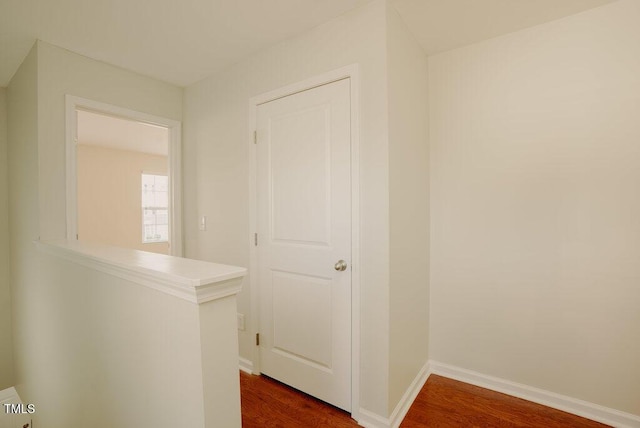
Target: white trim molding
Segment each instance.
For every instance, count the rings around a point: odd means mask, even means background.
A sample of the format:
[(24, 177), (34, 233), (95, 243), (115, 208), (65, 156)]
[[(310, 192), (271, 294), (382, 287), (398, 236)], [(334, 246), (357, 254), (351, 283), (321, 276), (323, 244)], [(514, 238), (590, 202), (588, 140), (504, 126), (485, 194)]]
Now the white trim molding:
[(357, 420), (359, 425), (368, 428), (398, 428), (404, 419), (410, 408), (427, 381), (431, 373), (429, 361), (423, 366), (405, 392), (389, 417), (388, 419), (365, 409), (360, 408), (360, 419)]
[(238, 294), (242, 286), (242, 279), (248, 271), (242, 267), (218, 264), (135, 250), (73, 240), (58, 240), (56, 241), (36, 241), (36, 245), (41, 253), (50, 255), (108, 274), (133, 282), (196, 304), (200, 304)]
[(14, 386), (0, 391), (0, 427), (20, 427), (26, 424), (31, 424), (31, 417), (29, 413), (6, 413), (5, 411), (4, 404), (24, 404), (20, 398)]
[(430, 369), (431, 373), (516, 397), (573, 414), (619, 428), (640, 428), (640, 416), (627, 413), (578, 399), (503, 379), (491, 376), (454, 366), (430, 360)]
[(363, 408), (359, 408), (359, 419), (357, 419), (358, 424), (363, 427), (368, 428), (389, 428), (391, 427), (389, 418), (386, 418), (379, 415)]
[[(0, 404), (9, 403), (20, 403), (22, 402), (15, 388), (11, 387), (0, 391)], [(1, 412), (5, 411), (2, 409), (0, 409), (0, 413)]]
[(427, 381), (431, 373), (430, 368), (430, 364), (428, 361), (421, 369), (397, 404), (389, 419), (391, 427), (395, 428), (399, 427), (404, 418), (423, 387)]
[(182, 229), (182, 199), (181, 168), (182, 164), (181, 153), (181, 122), (96, 101), (66, 94), (66, 198), (67, 240), (77, 240), (77, 116), (77, 110), (84, 110), (111, 116), (164, 127), (169, 131), (169, 159), (168, 172), (170, 187), (170, 205), (169, 210), (170, 232), (170, 253), (174, 256), (183, 256)]
[(239, 368), (241, 371), (251, 375), (252, 374), (260, 374), (258, 373), (254, 373), (254, 367), (253, 362), (245, 358), (241, 357), (239, 359)]

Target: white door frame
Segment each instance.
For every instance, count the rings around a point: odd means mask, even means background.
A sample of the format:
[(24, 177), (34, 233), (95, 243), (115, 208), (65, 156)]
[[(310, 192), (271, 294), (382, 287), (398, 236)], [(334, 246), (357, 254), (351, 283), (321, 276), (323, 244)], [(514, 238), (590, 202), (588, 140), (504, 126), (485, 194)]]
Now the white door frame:
[[(254, 143), (258, 105), (346, 78), (350, 78), (351, 124), (351, 218), (352, 225), (351, 248), (352, 265), (351, 270), (351, 283), (352, 289), (351, 306), (351, 414), (353, 419), (359, 420), (360, 352), (360, 218), (359, 203), (360, 199), (359, 174), (359, 72), (358, 65), (354, 64), (307, 79), (251, 98), (249, 102), (249, 125), (248, 134), (250, 174), (250, 233), (248, 241), (250, 247), (249, 284), (251, 292), (251, 319), (249, 330), (252, 338), (260, 331), (259, 319), (258, 252), (254, 241), (257, 230), (257, 151)], [(252, 357), (253, 373), (260, 374), (259, 346), (255, 346)]]
[(100, 102), (66, 94), (66, 206), (67, 240), (77, 240), (77, 113), (78, 109), (85, 110), (119, 118), (166, 127), (169, 131), (169, 168), (170, 196), (170, 255), (179, 257), (183, 256), (182, 227), (181, 162), (181, 122), (136, 111)]

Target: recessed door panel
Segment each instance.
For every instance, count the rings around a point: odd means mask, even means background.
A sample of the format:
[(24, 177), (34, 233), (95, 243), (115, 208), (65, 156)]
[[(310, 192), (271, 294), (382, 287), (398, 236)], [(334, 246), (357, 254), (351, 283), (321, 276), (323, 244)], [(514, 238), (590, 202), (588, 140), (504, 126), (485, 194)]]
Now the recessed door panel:
[(332, 334), (331, 325), (332, 304), (331, 299), (331, 279), (275, 271), (272, 276), (273, 290), (273, 347), (285, 356), (296, 359), (300, 358), (324, 368), (331, 369)]
[(329, 245), (331, 180), (330, 161), (330, 105), (324, 104), (301, 111), (286, 114), (270, 119), (270, 156), (272, 177), (272, 239), (279, 241), (291, 241), (303, 243)]

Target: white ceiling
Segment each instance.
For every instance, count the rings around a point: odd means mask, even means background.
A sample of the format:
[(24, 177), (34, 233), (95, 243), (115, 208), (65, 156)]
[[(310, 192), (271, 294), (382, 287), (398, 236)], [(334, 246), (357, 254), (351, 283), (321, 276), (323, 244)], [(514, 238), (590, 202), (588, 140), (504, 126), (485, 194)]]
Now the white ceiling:
[[(181, 86), (189, 85), (218, 71), (265, 47), (309, 29), (366, 3), (371, 0), (56, 0), (0, 0), (0, 86), (6, 86), (37, 38), (83, 55)], [(606, 3), (613, 0), (390, 0), (427, 53), (439, 52), (552, 20)]]
[(37, 38), (80, 54), (182, 86), (193, 83), (265, 47), (314, 27), (365, 3), (370, 0), (0, 0), (0, 86), (6, 86)]
[(78, 110), (77, 128), (78, 144), (104, 147), (111, 149), (133, 151), (168, 156), (169, 132), (167, 128), (104, 115), (86, 111)]
[(452, 49), (558, 19), (615, 1), (616, 0), (391, 0), (407, 26), (428, 55)]

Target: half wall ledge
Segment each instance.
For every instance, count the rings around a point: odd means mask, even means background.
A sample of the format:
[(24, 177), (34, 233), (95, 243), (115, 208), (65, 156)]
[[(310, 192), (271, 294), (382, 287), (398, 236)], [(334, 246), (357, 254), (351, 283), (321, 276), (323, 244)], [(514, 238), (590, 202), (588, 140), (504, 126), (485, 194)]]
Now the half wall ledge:
[(59, 240), (35, 241), (38, 250), (43, 252), (101, 272), (113, 275), (145, 286), (196, 304), (200, 304), (236, 294), (241, 290), (242, 279), (247, 273), (246, 268), (235, 266), (213, 263), (148, 252), (74, 240)]
[[(240, 291), (246, 268), (236, 267), (73, 240), (35, 241), (39, 258), (38, 281), (33, 283), (34, 306), (43, 308), (49, 317), (41, 313), (33, 320), (40, 323), (29, 338), (37, 354), (57, 357), (42, 359), (30, 370), (49, 374), (38, 379), (31, 392), (18, 390), (23, 400), (45, 403), (56, 411), (47, 413), (47, 426), (76, 426), (133, 428), (139, 426), (170, 428), (185, 426), (197, 428), (241, 428), (236, 294)], [(34, 414), (33, 424), (45, 426), (45, 421)], [(65, 391), (88, 391), (83, 393), (54, 394), (60, 388)], [(74, 412), (69, 409), (90, 408), (96, 412)]]

